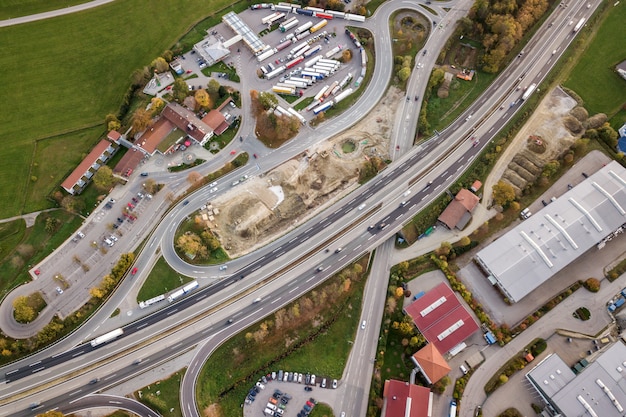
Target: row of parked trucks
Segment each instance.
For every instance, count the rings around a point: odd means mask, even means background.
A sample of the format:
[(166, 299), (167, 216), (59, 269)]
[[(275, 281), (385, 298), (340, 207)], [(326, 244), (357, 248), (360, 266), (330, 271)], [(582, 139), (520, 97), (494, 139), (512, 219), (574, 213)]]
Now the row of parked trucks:
[[(365, 20), (365, 16), (349, 13), (313, 7), (307, 7), (301, 8), (300, 5), (289, 3), (281, 2), (277, 4), (265, 3), (250, 5), (250, 10), (257, 10), (270, 9), (277, 12), (290, 13), (321, 18), (329, 20), (335, 18), (351, 21), (364, 22)], [(262, 23), (267, 24), (263, 19), (262, 18)]]

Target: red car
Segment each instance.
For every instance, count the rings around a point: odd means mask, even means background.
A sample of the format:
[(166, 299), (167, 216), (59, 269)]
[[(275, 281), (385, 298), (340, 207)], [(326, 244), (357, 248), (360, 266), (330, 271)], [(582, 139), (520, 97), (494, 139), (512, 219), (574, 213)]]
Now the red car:
[(255, 152), (253, 155), (256, 160), (258, 157), (258, 156)]
[(134, 275), (138, 272), (138, 268), (136, 266), (131, 272), (132, 275)]
[(230, 155), (235, 155), (236, 153), (235, 149), (234, 151), (233, 149), (230, 153)]
[(166, 90), (171, 90), (172, 89), (172, 85), (170, 85), (166, 87)]

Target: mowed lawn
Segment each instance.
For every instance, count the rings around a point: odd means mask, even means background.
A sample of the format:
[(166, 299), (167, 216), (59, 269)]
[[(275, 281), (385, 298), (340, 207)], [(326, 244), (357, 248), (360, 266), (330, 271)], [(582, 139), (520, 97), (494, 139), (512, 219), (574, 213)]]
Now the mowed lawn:
[(610, 117), (617, 112), (622, 105), (626, 103), (626, 81), (618, 75), (614, 69), (615, 65), (625, 59), (626, 32), (625, 28), (626, 14), (626, 4), (622, 3), (615, 7), (610, 5), (610, 12), (602, 24), (598, 29), (595, 37), (586, 50), (564, 84), (567, 87), (573, 90), (584, 100), (584, 104), (591, 114), (604, 113)]
[(0, 20), (4, 20), (12, 18), (45, 12), (64, 8), (71, 6), (88, 2), (89, 0), (8, 0), (0, 0)]
[[(146, 65), (171, 46), (197, 22), (229, 3), (225, 0), (204, 1), (200, 0), (173, 1), (126, 0), (122, 2), (118, 1), (87, 11), (36, 22), (0, 29), (0, 66), (3, 72), (2, 99), (0, 103), (0, 136), (2, 143), (0, 154), (0, 201), (5, 202), (0, 208), (0, 218), (10, 217), (34, 207), (46, 207), (45, 196), (29, 191), (31, 164), (36, 163), (42, 171), (41, 164), (61, 164), (57, 174), (67, 173), (67, 166), (76, 162), (76, 155), (86, 154), (99, 137), (75, 136), (67, 160), (59, 162), (59, 157), (33, 159), (34, 141), (101, 125), (107, 113), (116, 113), (127, 88), (133, 71)], [(44, 193), (48, 192), (50, 186), (44, 185)], [(25, 203), (26, 198), (33, 201)]]

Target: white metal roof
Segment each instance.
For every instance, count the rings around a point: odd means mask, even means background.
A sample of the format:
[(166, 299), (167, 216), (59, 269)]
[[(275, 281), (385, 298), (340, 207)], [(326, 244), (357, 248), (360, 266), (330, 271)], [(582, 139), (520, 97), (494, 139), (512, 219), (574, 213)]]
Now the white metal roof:
[(476, 259), (486, 271), (494, 277), (498, 285), (513, 302), (517, 302), (581, 255), (594, 246), (626, 222), (626, 170), (619, 163), (612, 161), (587, 179), (495, 241), (477, 254)]
[(262, 50), (265, 46), (265, 44), (253, 30), (244, 22), (240, 18), (237, 14), (231, 11), (222, 17), (223, 22), (227, 24), (235, 33), (242, 36), (244, 41), (252, 51), (254, 53)]

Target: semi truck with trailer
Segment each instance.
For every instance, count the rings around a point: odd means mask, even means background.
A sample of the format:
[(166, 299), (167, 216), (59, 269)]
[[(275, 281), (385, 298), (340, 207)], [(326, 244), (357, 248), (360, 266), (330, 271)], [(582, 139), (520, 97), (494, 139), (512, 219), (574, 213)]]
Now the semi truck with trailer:
[(324, 27), (328, 24), (328, 20), (327, 19), (323, 19), (323, 20), (319, 22), (310, 28), (310, 32), (313, 33), (323, 28)]
[(306, 123), (306, 119), (299, 113), (292, 108), (290, 106), (287, 110), (289, 113), (298, 119), (299, 119), (302, 124), (304, 124)]
[(349, 88), (341, 92), (334, 97), (334, 102), (337, 103), (338, 103), (344, 99), (349, 95), (352, 94), (353, 90), (352, 88)]
[(330, 58), (341, 51), (343, 46), (339, 45), (337, 46), (326, 53), (325, 56), (326, 58)]
[(279, 30), (284, 33), (285, 32), (297, 26), (299, 22), (297, 18), (293, 17), (288, 20), (284, 22), (279, 26)]
[(309, 60), (304, 63), (304, 67), (307, 68), (311, 67), (317, 63), (321, 58), (321, 56), (317, 56)]
[(176, 291), (168, 296), (168, 302), (172, 303), (173, 302), (197, 288), (198, 288), (199, 284), (198, 281), (194, 280)]
[(152, 305), (164, 300), (166, 296), (162, 294), (145, 301), (140, 301), (138, 306), (142, 309), (146, 308)]
[(268, 81), (269, 80), (279, 75), (285, 71), (286, 67), (283, 65), (278, 67), (275, 70), (265, 75), (265, 77)]
[(333, 101), (332, 100), (330, 101), (325, 103), (313, 109), (313, 113), (316, 115), (320, 113), (329, 109), (333, 105)]
[(296, 90), (295, 86), (288, 87), (278, 86), (272, 86), (272, 91), (279, 94), (288, 94), (290, 95), (295, 94), (295, 90)]
[(309, 30), (313, 25), (311, 21), (307, 22), (295, 29), (294, 33), (297, 35), (303, 32)]
[(274, 49), (270, 49), (264, 52), (257, 57), (258, 62), (261, 62), (269, 58), (279, 51), (278, 50), (277, 48), (272, 48)]
[(525, 100), (529, 98), (535, 90), (536, 88), (536, 84), (534, 83), (530, 85), (526, 88), (526, 89), (522, 96), (522, 100)]
[(330, 86), (326, 85), (314, 96), (314, 101), (320, 100), (326, 91), (329, 87)]
[(346, 13), (344, 17), (344, 19), (350, 21), (365, 22), (365, 16), (355, 14), (347, 13)]
[(315, 46), (315, 47), (308, 50), (304, 52), (303, 56), (306, 58), (307, 58), (318, 52), (322, 49), (322, 46), (320, 45)]
[(292, 68), (299, 64), (299, 63), (303, 62), (304, 58), (301, 56), (300, 56), (294, 59), (285, 64), (285, 68), (288, 69)]
[(117, 338), (123, 334), (123, 330), (122, 328), (118, 328), (114, 330), (113, 330), (98, 337), (90, 341), (90, 345), (95, 348), (96, 347), (103, 344), (111, 341)]
[(261, 20), (262, 24), (266, 25), (274, 18), (282, 14), (284, 17), (284, 13), (276, 12), (262, 18)]
[(576, 32), (581, 29), (585, 22), (585, 18), (581, 18), (575, 26), (573, 30), (573, 32)]

